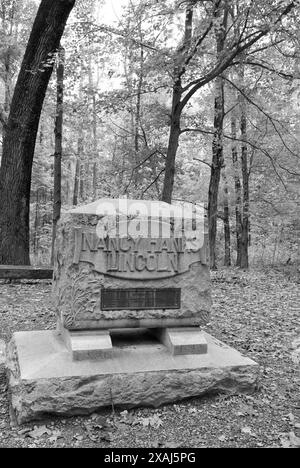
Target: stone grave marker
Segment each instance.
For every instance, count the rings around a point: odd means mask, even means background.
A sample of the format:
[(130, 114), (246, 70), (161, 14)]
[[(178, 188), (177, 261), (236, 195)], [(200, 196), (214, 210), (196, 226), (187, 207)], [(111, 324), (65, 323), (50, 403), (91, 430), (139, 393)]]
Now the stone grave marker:
[[(107, 200), (74, 210), (62, 220), (57, 243), (57, 262), (54, 278), (54, 293), (60, 328), (75, 358), (98, 357), (112, 349), (109, 330), (119, 328), (152, 328), (176, 354), (185, 347), (183, 341), (189, 336), (186, 345), (189, 351), (194, 342), (197, 353), (197, 339), (202, 350), (203, 340), (198, 329), (186, 330), (186, 327), (200, 326), (208, 322), (211, 306), (210, 281), (206, 253), (206, 237), (203, 224), (204, 216), (203, 209), (193, 210), (192, 205), (172, 206), (159, 202), (116, 200)], [(177, 327), (175, 342), (167, 329)]]
[(49, 414), (69, 415), (93, 412), (100, 408), (112, 405), (124, 407), (141, 406), (155, 406), (189, 397), (198, 396), (211, 391), (240, 391), (253, 390), (257, 377), (258, 366), (254, 362), (213, 338), (200, 328), (209, 322), (211, 306), (211, 289), (207, 250), (207, 236), (204, 219), (204, 208), (188, 204), (174, 205), (158, 202), (121, 199), (104, 199), (70, 211), (62, 216), (57, 236), (53, 288), (53, 294), (58, 323), (56, 331), (27, 332), (15, 334), (9, 346), (7, 365), (9, 372), (12, 406), (20, 423)]

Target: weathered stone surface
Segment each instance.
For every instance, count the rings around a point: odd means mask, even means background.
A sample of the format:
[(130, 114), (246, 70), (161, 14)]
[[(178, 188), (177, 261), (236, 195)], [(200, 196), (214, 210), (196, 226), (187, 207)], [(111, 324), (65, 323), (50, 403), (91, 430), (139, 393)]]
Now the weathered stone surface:
[[(54, 269), (54, 281), (53, 294), (58, 316), (66, 328), (71, 330), (84, 329), (94, 329), (132, 327), (169, 327), (202, 325), (208, 322), (211, 308), (210, 279), (209, 269), (207, 265), (206, 238), (203, 247), (198, 251), (192, 251), (180, 255), (180, 262), (183, 262), (183, 272), (169, 272), (170, 277), (160, 277), (161, 273), (157, 271), (135, 271), (125, 277), (117, 277), (113, 271), (109, 274), (101, 272), (103, 266), (100, 261), (104, 251), (99, 252), (95, 246), (97, 224), (101, 218), (97, 207), (101, 206), (101, 200), (86, 207), (79, 208), (62, 216), (57, 237), (57, 256)], [(124, 289), (133, 288), (181, 288), (181, 307), (177, 309), (119, 310), (101, 310), (101, 289), (117, 288)], [(89, 238), (82, 242), (82, 236), (87, 233), (93, 237)], [(140, 256), (145, 258), (151, 254), (145, 250)], [(78, 242), (84, 250), (79, 249)]]
[(205, 354), (207, 353), (207, 341), (204, 336), (202, 331), (197, 327), (191, 328), (154, 329), (153, 333), (157, 337), (160, 342), (166, 346), (173, 355)]
[(16, 333), (9, 346), (7, 366), (12, 407), (19, 423), (42, 418), (48, 415), (71, 415), (92, 413), (103, 407), (109, 407), (113, 404), (118, 407), (127, 408), (144, 406), (157, 407), (163, 404), (210, 393), (221, 392), (232, 393), (253, 391), (258, 377), (258, 366), (251, 360), (242, 356), (237, 352), (205, 333), (204, 335), (208, 343), (208, 353), (204, 355), (172, 356), (161, 344), (154, 342), (136, 341), (134, 345), (128, 345), (128, 341), (114, 340), (114, 354), (112, 358), (94, 361), (74, 362), (58, 335), (49, 331)]
[(105, 330), (98, 330), (78, 331), (72, 332), (61, 327), (61, 334), (74, 360), (78, 360), (95, 359), (105, 357), (111, 357), (113, 349), (109, 331)]

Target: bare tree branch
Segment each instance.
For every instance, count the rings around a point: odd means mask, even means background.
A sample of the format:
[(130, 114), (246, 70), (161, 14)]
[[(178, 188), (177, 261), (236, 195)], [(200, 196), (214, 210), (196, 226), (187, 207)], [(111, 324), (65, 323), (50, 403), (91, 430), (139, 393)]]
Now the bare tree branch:
[[(231, 64), (234, 58), (250, 47), (261, 39), (269, 33), (271, 29), (271, 25), (267, 25), (260, 31), (256, 31), (250, 34), (246, 37), (240, 42), (231, 46), (231, 51), (218, 63), (204, 76), (190, 83), (184, 88), (183, 92), (190, 90), (185, 96), (181, 102), (181, 110), (185, 107), (193, 95), (202, 87), (211, 81), (225, 71)], [(295, 2), (289, 3), (284, 10), (274, 22), (273, 25), (277, 25), (295, 6)]]
[(207, 161), (196, 158), (193, 158), (194, 161), (197, 161), (206, 165), (211, 168), (212, 168), (212, 165), (209, 163)]
[(96, 32), (104, 32), (116, 35), (120, 37), (122, 37), (129, 40), (133, 43), (137, 45), (142, 46), (156, 52), (159, 52), (159, 49), (155, 47), (148, 43), (143, 42), (130, 36), (126, 35), (126, 34), (111, 27), (102, 25), (102, 26), (95, 27), (93, 30), (89, 31), (86, 35), (90, 34), (94, 34)]
[(282, 214), (282, 212), (276, 208), (274, 204), (270, 201), (263, 198), (260, 198), (260, 200), (264, 203), (271, 205), (274, 210), (277, 214)]
[(236, 56), (266, 35), (268, 32), (261, 32), (253, 38), (248, 42), (242, 46), (238, 46), (233, 50), (227, 54), (223, 60), (218, 63), (204, 76), (190, 83), (184, 88), (184, 92), (190, 89), (190, 91), (186, 94), (181, 103), (182, 110), (187, 104), (191, 98), (199, 89), (207, 84), (221, 74), (230, 66), (232, 61)]
[(259, 48), (248, 51), (247, 55), (254, 55), (265, 50), (269, 48), (274, 47), (276, 48), (277, 45), (285, 41), (285, 39), (281, 39), (275, 42), (271, 42), (268, 44)]
[(222, 0), (218, 0), (215, 5), (214, 8), (214, 13), (213, 18), (210, 22), (208, 26), (202, 35), (198, 37), (192, 51), (186, 58), (184, 64), (185, 66), (183, 70), (183, 74), (185, 68), (190, 62), (195, 55), (200, 46), (208, 35), (214, 25), (215, 13), (218, 9), (220, 5), (221, 1)]
[[(268, 65), (266, 65), (262, 63), (251, 61), (246, 59), (243, 63), (246, 65), (254, 66), (255, 67), (259, 67), (267, 70), (278, 75), (279, 76), (289, 80), (292, 80), (296, 78), (299, 79), (300, 77), (293, 74), (288, 74), (277, 70)], [(238, 63), (236, 62), (235, 62), (234, 65)]]
[(242, 90), (234, 83), (228, 78), (224, 76), (224, 80), (231, 84), (246, 100), (260, 111), (271, 123), (275, 131), (279, 137), (281, 141), (284, 146), (290, 153), (291, 154), (299, 159), (300, 156), (292, 151), (287, 145), (278, 129), (275, 124), (275, 122), (279, 122), (278, 119), (272, 117), (265, 111), (256, 103)]
[[(275, 163), (274, 159), (270, 153), (265, 149), (256, 145), (248, 140), (247, 140), (240, 138), (235, 138), (229, 135), (223, 133), (223, 137), (230, 140), (239, 142), (244, 143), (248, 145), (254, 149), (263, 153), (271, 162), (273, 169), (286, 191), (287, 191), (287, 188), (285, 183), (277, 169)], [(182, 130), (181, 129), (181, 133), (192, 132), (197, 132), (210, 135), (214, 135), (214, 132), (212, 130), (196, 129), (190, 128), (186, 128)]]
[(148, 185), (147, 188), (142, 191), (142, 196), (158, 181), (161, 175), (165, 172), (165, 168), (163, 168), (157, 176), (151, 183), (151, 184)]
[[(126, 194), (131, 184), (133, 177), (134, 172), (142, 166), (155, 155), (158, 154), (162, 155), (164, 157), (166, 156), (158, 149), (156, 149), (150, 153), (143, 161), (138, 164), (132, 169), (129, 181), (125, 188), (125, 189), (124, 193)], [(123, 170), (122, 173), (126, 172), (126, 170)], [(155, 181), (154, 182), (155, 184)]]

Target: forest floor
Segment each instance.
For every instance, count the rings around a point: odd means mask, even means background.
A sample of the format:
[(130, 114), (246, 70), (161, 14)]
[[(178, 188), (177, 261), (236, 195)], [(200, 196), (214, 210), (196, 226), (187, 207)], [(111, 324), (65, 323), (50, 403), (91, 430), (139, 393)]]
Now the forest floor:
[[(196, 398), (183, 403), (169, 405), (158, 409), (139, 409), (128, 411), (104, 411), (90, 416), (65, 419), (60, 418), (16, 427), (10, 419), (4, 366), (0, 367), (0, 447), (103, 447), (108, 448), (135, 447), (158, 448), (235, 447), (300, 447), (300, 403), (299, 352), (293, 350), (292, 344), (300, 335), (300, 314), (299, 277), (292, 273), (274, 269), (259, 271), (241, 272), (235, 269), (213, 272), (213, 297), (214, 303), (211, 322), (205, 329), (211, 334), (259, 363), (261, 370), (257, 391), (251, 395), (216, 396)], [(0, 338), (7, 343), (14, 331), (41, 329), (51, 329), (55, 327), (55, 316), (51, 302), (51, 286), (44, 282), (34, 282), (30, 284), (24, 282), (20, 284), (0, 284)]]

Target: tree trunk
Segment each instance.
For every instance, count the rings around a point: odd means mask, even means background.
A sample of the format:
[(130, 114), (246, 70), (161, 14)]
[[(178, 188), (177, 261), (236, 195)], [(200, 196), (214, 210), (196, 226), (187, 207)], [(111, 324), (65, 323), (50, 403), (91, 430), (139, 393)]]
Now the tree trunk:
[(179, 144), (180, 132), (180, 121), (181, 113), (179, 109), (182, 93), (181, 80), (178, 80), (175, 85), (173, 89), (173, 94), (172, 115), (171, 126), (168, 146), (166, 162), (165, 171), (165, 176), (163, 189), (162, 196), (162, 201), (169, 203), (171, 203), (173, 191), (175, 175), (175, 161), (178, 148)]
[(79, 187), (80, 173), (80, 158), (78, 153), (76, 158), (75, 177), (74, 184), (73, 201), (73, 205), (77, 206), (78, 204)]
[(33, 249), (35, 257), (37, 257), (38, 252), (39, 248), (39, 235), (40, 215), (39, 196), (39, 188), (37, 188), (36, 191), (36, 200), (34, 228), (33, 247)]
[(92, 183), (93, 199), (96, 200), (97, 196), (97, 169), (98, 151), (97, 130), (97, 117), (96, 102), (96, 98), (94, 90), (93, 91), (92, 99), (93, 119), (93, 157), (94, 161), (93, 166), (93, 178)]
[(238, 153), (236, 140), (237, 138), (237, 129), (236, 118), (235, 114), (232, 114), (231, 121), (231, 132), (233, 140), (232, 147), (232, 157), (234, 177), (235, 189), (235, 202), (236, 224), (236, 233), (237, 251), (237, 255), (236, 266), (241, 266), (241, 245), (242, 223), (242, 205), (241, 194), (241, 183), (239, 173)]
[[(248, 148), (246, 143), (242, 143), (241, 154), (242, 171), (243, 189), (243, 211), (242, 222), (241, 245), (241, 261), (240, 266), (244, 269), (248, 269), (249, 267), (248, 248), (249, 250), (249, 182), (248, 159)], [(243, 97), (241, 105), (241, 136), (242, 140), (247, 140), (247, 131), (246, 108), (246, 103)]]
[(182, 81), (182, 77), (186, 70), (186, 66), (185, 62), (186, 58), (186, 53), (190, 48), (192, 39), (193, 17), (193, 6), (188, 6), (186, 11), (185, 28), (184, 42), (180, 51), (178, 51), (178, 57), (177, 64), (174, 71), (174, 75), (175, 79), (173, 89), (171, 119), (171, 124), (165, 170), (165, 176), (161, 200), (171, 204), (175, 177), (175, 163), (179, 142), (181, 132), (180, 125), (182, 111), (181, 100), (183, 94)]
[(224, 266), (231, 266), (231, 245), (230, 222), (230, 216), (229, 201), (229, 197), (228, 184), (226, 174), (226, 169), (225, 166), (222, 172), (224, 187), (224, 210), (223, 214), (224, 230), (224, 244), (225, 242), (224, 249), (225, 253), (224, 262)]
[[(143, 44), (141, 44), (140, 49), (140, 65), (138, 82), (137, 91), (136, 112), (135, 115), (135, 149), (136, 155), (139, 151), (140, 149), (139, 138), (140, 140), (140, 135), (141, 117), (142, 89), (144, 78), (144, 49)], [(140, 32), (141, 40), (142, 42), (143, 38), (141, 30), (141, 23), (140, 26)]]
[(3, 40), (5, 37), (4, 43), (6, 43), (5, 47), (2, 51), (3, 69), (4, 91), (4, 110), (7, 116), (10, 109), (12, 95), (13, 83), (13, 77), (14, 73), (12, 65), (14, 60), (13, 55), (13, 49), (11, 46), (16, 40), (14, 32), (16, 8), (17, 6), (15, 1), (10, 3), (6, 12), (2, 1), (2, 10), (1, 14), (2, 20), (2, 28)]
[(70, 199), (71, 193), (70, 187), (71, 187), (70, 179), (72, 171), (72, 167), (70, 159), (67, 164), (67, 171), (66, 182), (65, 203), (68, 207), (71, 203)]
[[(209, 237), (210, 257), (210, 263), (211, 269), (217, 269), (216, 256), (217, 217), (218, 209), (218, 199), (221, 171), (224, 164), (223, 145), (223, 124), (225, 112), (224, 107), (224, 80), (221, 74), (215, 81), (215, 103), (214, 126), (214, 135), (212, 147), (212, 154), (211, 175), (209, 187), (208, 214)], [(223, 52), (227, 28), (227, 18), (228, 14), (227, 9), (224, 12), (223, 20), (216, 32), (217, 52), (218, 58)], [(220, 9), (216, 13), (216, 18), (220, 17)]]
[(97, 166), (96, 162), (94, 162), (93, 167), (93, 199), (96, 200), (97, 198)]
[(12, 82), (11, 61), (11, 55), (9, 51), (7, 51), (7, 54), (5, 58), (4, 69), (4, 85), (5, 89), (4, 98), (4, 109), (6, 113), (9, 113), (10, 106), (11, 102), (12, 86)]
[(80, 203), (84, 202), (85, 200), (85, 194), (86, 180), (86, 176), (85, 165), (86, 164), (82, 163), (80, 165), (80, 172), (79, 191), (79, 195)]
[(223, 150), (223, 130), (224, 108), (224, 82), (222, 77), (216, 78), (215, 93), (215, 108), (214, 129), (215, 129), (212, 148), (213, 157), (212, 155), (211, 175), (209, 189), (208, 216), (209, 234), (210, 256), (210, 263), (211, 269), (217, 269), (215, 248), (216, 249), (217, 222), (218, 204), (218, 199), (220, 180), (222, 167), (224, 163)]
[(3, 143), (3, 153), (0, 172), (0, 198), (1, 202), (0, 219), (0, 264), (30, 264), (29, 251), (29, 218), (31, 179), (34, 151), (41, 111), (49, 81), (53, 68), (54, 57), (58, 48), (69, 14), (75, 4), (75, 0), (42, 0), (38, 11), (27, 46), (12, 100), (8, 121), (5, 127)]
[(52, 240), (51, 263), (53, 266), (54, 262), (54, 249), (57, 225), (61, 215), (61, 206), (62, 202), (61, 197), (61, 184), (62, 162), (62, 148), (63, 126), (63, 112), (64, 74), (65, 52), (61, 46), (58, 54), (57, 77), (57, 101), (55, 125), (55, 142), (54, 165), (54, 177), (53, 210), (53, 219)]

